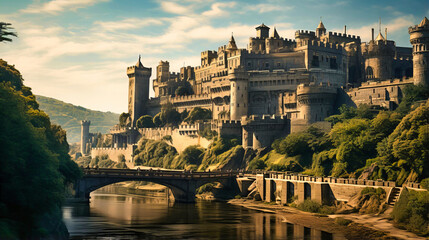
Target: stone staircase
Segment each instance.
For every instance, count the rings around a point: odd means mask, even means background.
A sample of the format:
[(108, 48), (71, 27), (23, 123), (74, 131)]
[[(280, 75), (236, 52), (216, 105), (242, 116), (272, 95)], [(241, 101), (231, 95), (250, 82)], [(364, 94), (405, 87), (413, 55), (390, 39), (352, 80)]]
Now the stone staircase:
[(396, 203), (399, 198), (401, 191), (401, 189), (396, 187), (393, 187), (388, 197), (387, 203), (392, 206)]

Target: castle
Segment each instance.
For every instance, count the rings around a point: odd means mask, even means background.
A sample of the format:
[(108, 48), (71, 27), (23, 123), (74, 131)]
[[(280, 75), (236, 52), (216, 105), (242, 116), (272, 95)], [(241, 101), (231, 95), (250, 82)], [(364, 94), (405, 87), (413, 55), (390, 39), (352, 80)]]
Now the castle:
[[(368, 42), (361, 42), (360, 37), (348, 34), (345, 26), (343, 33), (328, 32), (321, 20), (315, 31), (299, 30), (295, 32), (295, 39), (287, 39), (280, 36), (275, 28), (270, 34), (270, 27), (262, 24), (256, 28), (256, 37), (250, 37), (247, 48), (239, 48), (232, 35), (227, 45), (219, 46), (216, 52), (212, 50), (201, 52), (201, 65), (182, 67), (178, 73), (170, 72), (168, 61), (161, 61), (156, 68), (156, 76), (153, 81), (154, 98), (149, 98), (149, 91), (152, 69), (143, 66), (140, 57), (135, 65), (127, 68), (127, 75), (129, 79), (128, 108), (130, 128), (115, 127), (111, 132), (113, 139), (113, 147), (124, 148), (137, 142), (148, 130), (136, 128), (136, 122), (143, 115), (156, 115), (164, 104), (171, 103), (179, 112), (188, 111), (195, 107), (199, 107), (211, 110), (213, 118), (210, 127), (221, 135), (233, 134), (242, 136), (243, 147), (257, 149), (269, 146), (274, 139), (305, 128), (312, 124), (318, 124), (323, 128), (330, 128), (323, 119), (335, 113), (336, 109), (343, 103), (357, 105), (364, 103), (390, 109), (396, 108), (402, 97), (401, 88), (411, 84), (429, 86), (429, 20), (425, 17), (420, 24), (409, 28), (411, 48), (396, 46), (394, 41), (387, 39), (387, 28), (383, 36), (380, 28), (376, 37), (372, 28), (372, 39)], [(153, 130), (162, 135), (162, 129)]]

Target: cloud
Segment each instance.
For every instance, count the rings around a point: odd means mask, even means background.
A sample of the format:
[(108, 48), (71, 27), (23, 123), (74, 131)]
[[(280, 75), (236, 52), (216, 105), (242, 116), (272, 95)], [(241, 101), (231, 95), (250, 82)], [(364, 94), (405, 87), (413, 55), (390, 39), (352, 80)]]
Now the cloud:
[(202, 15), (210, 17), (217, 17), (224, 16), (228, 14), (229, 13), (221, 8), (232, 8), (236, 6), (236, 2), (226, 2), (224, 3), (215, 3), (211, 5), (211, 9), (202, 13)]
[(129, 18), (118, 21), (98, 21), (94, 22), (94, 24), (99, 26), (103, 29), (107, 31), (127, 30), (132, 29), (138, 29), (146, 26), (155, 25), (162, 25), (163, 23), (162, 19), (150, 18), (141, 19), (139, 18)]
[[(383, 36), (384, 34), (384, 29), (387, 28), (388, 32), (388, 36), (389, 34), (390, 33), (395, 33), (399, 31), (404, 31), (406, 32), (408, 27), (414, 25), (415, 23), (414, 17), (411, 15), (407, 15), (409, 16), (403, 16), (393, 19), (386, 23), (382, 23), (381, 29)], [(348, 34), (357, 35), (355, 36), (360, 36), (362, 41), (367, 41), (371, 40), (371, 28), (374, 28), (376, 33), (379, 29), (379, 25), (378, 21), (373, 23), (359, 28), (348, 28), (347, 33)], [(335, 29), (332, 31), (339, 32), (343, 32), (343, 29)], [(377, 35), (377, 33), (374, 34)]]
[(100, 2), (106, 2), (110, 0), (51, 0), (51, 1), (44, 3), (38, 3), (38, 2), (30, 5), (25, 9), (21, 10), (21, 12), (28, 13), (45, 13), (54, 14), (54, 15), (67, 10), (76, 10), (80, 8), (84, 8), (90, 6), (91, 6)]
[(161, 8), (164, 12), (176, 14), (183, 15), (187, 14), (192, 13), (193, 9), (193, 8), (191, 5), (187, 6), (180, 5), (174, 2), (163, 2), (165, 1), (161, 2)]
[(276, 11), (288, 11), (293, 9), (293, 7), (291, 6), (286, 6), (283, 4), (275, 4), (261, 3), (263, 4), (249, 5), (246, 7), (244, 8), (248, 11), (255, 11), (260, 13), (264, 13)]

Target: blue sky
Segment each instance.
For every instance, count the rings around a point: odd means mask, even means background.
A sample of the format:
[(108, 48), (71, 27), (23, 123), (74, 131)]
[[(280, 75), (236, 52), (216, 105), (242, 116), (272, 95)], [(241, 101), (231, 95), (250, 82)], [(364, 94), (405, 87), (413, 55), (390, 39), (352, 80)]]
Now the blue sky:
[(327, 31), (342, 31), (347, 24), (348, 34), (361, 36), (363, 41), (369, 41), (371, 26), (378, 30), (378, 19), (382, 18), (382, 29), (388, 27), (388, 38), (396, 41), (397, 46), (410, 46), (407, 28), (420, 22), (424, 16), (429, 16), (429, 0), (363, 0), (359, 1), (337, 0), (283, 0), (250, 1), (174, 0), (165, 1), (151, 0), (0, 0), (0, 21), (11, 22), (20, 36), (11, 43), (0, 44), (0, 57), (17, 67), (23, 75), (26, 85), (32, 87), (34, 93), (51, 97), (93, 109), (120, 113), (127, 110), (127, 84), (126, 67), (134, 64), (141, 53), (143, 65), (154, 68), (160, 60), (169, 60), (172, 71), (178, 71), (183, 64), (195, 66), (199, 64), (200, 51), (212, 49), (216, 50), (218, 46), (226, 44), (233, 32), (239, 48), (246, 48), (249, 37), (255, 35), (255, 27), (263, 22), (270, 27), (276, 27), (282, 37), (293, 38), (295, 30), (302, 29), (314, 30), (317, 26), (321, 16)]

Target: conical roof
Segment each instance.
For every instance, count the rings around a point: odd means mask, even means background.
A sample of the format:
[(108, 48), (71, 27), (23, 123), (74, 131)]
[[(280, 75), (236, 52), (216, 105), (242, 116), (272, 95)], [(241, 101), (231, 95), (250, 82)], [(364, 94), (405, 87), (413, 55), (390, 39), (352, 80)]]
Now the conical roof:
[(280, 37), (277, 31), (276, 30), (275, 26), (274, 29), (272, 37), (274, 38), (278, 38), (279, 40)]
[(231, 38), (227, 46), (227, 50), (234, 50), (238, 49), (236, 45), (235, 40), (232, 34), (231, 37)]
[(142, 63), (141, 62), (141, 56), (140, 54), (137, 62), (136, 65), (138, 68), (143, 68), (144, 67)]
[(417, 26), (422, 27), (428, 25), (429, 25), (429, 21), (427, 17), (423, 17), (425, 18), (420, 22), (421, 23)]
[(271, 29), (263, 23), (259, 26), (255, 28), (257, 29), (264, 28)]
[(318, 29), (326, 29), (322, 21), (321, 20), (317, 28)]
[(385, 39), (381, 33), (379, 33), (375, 40), (378, 41), (380, 40), (385, 41)]

